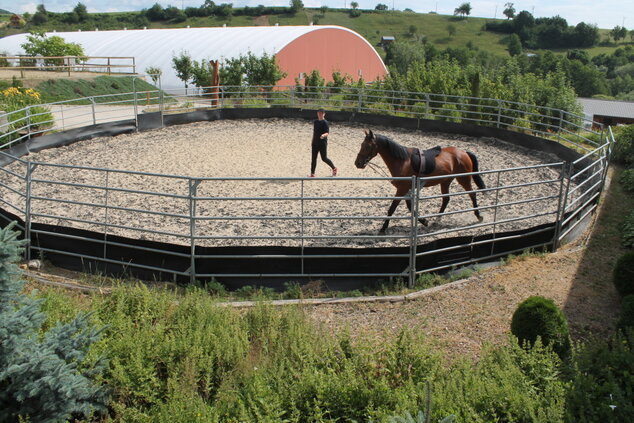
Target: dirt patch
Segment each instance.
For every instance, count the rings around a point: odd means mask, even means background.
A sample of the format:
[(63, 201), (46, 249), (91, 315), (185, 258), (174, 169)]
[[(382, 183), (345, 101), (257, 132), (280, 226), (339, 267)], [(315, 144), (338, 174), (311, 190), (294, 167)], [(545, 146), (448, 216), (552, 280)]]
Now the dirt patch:
[(257, 16), (253, 18), (253, 22), (254, 26), (268, 26), (270, 25), (269, 20), (269, 15), (260, 15), (262, 16)]
[(393, 337), (403, 329), (420, 330), (450, 358), (462, 356), (477, 358), (484, 344), (502, 344), (506, 342), (512, 316), (519, 303), (533, 295), (540, 295), (552, 299), (564, 311), (569, 323), (573, 340), (588, 341), (609, 336), (613, 331), (620, 312), (620, 303), (611, 279), (612, 269), (616, 260), (625, 250), (621, 245), (619, 229), (624, 215), (634, 206), (634, 200), (623, 192), (617, 184), (611, 184), (593, 223), (583, 236), (553, 253), (542, 256), (524, 256), (513, 259), (504, 266), (483, 271), (458, 285), (406, 303), (385, 303), (307, 306), (310, 317), (334, 331), (348, 330), (354, 336), (372, 336), (382, 339)]

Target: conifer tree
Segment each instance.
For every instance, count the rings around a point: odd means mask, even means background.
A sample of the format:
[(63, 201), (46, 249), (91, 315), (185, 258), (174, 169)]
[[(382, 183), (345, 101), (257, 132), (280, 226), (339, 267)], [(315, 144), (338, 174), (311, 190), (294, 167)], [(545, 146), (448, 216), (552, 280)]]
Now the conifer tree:
[(107, 394), (106, 387), (94, 381), (94, 377), (105, 368), (103, 359), (91, 364), (86, 356), (91, 345), (99, 339), (100, 333), (89, 322), (90, 314), (78, 315), (73, 321), (63, 324), (58, 324), (46, 332), (41, 334), (46, 315), (41, 311), (42, 300), (23, 293), (24, 281), (16, 264), (20, 256), (23, 241), (17, 240), (17, 232), (12, 231), (14, 223), (0, 230), (0, 422), (17, 422), (21, 417), (33, 422), (59, 422), (83, 415), (88, 417), (95, 412), (105, 410)]

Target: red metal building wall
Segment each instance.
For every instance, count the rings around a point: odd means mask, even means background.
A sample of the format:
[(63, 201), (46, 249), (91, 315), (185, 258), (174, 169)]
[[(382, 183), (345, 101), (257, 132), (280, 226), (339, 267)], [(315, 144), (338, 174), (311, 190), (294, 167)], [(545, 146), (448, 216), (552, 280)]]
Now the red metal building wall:
[(316, 69), (328, 81), (332, 81), (332, 73), (336, 71), (352, 76), (355, 81), (359, 79), (360, 74), (366, 82), (372, 81), (387, 74), (387, 69), (379, 56), (369, 43), (359, 35), (343, 29), (329, 28), (316, 30), (299, 37), (278, 52), (276, 58), (279, 65), (288, 75), (277, 84), (282, 85), (294, 85), (295, 79), (302, 73), (307, 74)]

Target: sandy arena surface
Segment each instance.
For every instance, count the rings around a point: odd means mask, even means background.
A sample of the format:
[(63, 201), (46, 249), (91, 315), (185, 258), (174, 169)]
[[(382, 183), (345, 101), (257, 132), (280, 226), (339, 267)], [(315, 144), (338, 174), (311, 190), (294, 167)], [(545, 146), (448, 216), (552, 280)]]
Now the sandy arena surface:
[[(198, 245), (300, 245), (299, 235), (314, 237), (305, 241), (304, 246), (368, 246), (407, 245), (410, 221), (405, 203), (400, 204), (394, 215), (404, 220), (393, 220), (386, 236), (376, 237), (395, 191), (386, 180), (345, 180), (351, 177), (383, 177), (387, 170), (379, 156), (372, 161), (379, 169), (356, 169), (354, 161), (363, 138), (363, 125), (332, 123), (328, 154), (339, 169), (339, 177), (330, 178), (330, 168), (319, 160), (316, 175), (326, 179), (282, 180), (203, 180), (197, 186), (197, 200), (191, 205), (188, 195), (192, 178), (303, 178), (309, 174), (312, 123), (305, 120), (252, 120), (201, 122), (146, 132), (94, 139), (29, 155), (23, 159), (48, 163), (162, 174), (155, 176), (39, 165), (33, 173), (33, 194), (38, 197), (103, 205), (98, 207), (35, 198), (31, 204), (35, 221), (75, 227), (146, 239), (188, 244), (190, 205), (195, 206), (197, 216), (196, 235), (207, 237), (198, 241)], [(479, 138), (378, 127), (371, 127), (377, 133), (386, 135), (403, 145), (416, 147), (455, 146), (476, 153), (483, 171), (558, 162), (557, 157), (529, 150), (492, 138)], [(484, 223), (524, 216), (553, 212), (557, 207), (557, 198), (502, 207), (495, 210), (491, 205), (558, 195), (560, 187), (557, 182), (478, 194), (479, 205), (483, 207)], [(478, 223), (471, 211), (435, 218), (428, 228), (418, 225), (422, 243), (441, 236), (452, 236), (518, 229), (554, 221), (552, 214), (521, 221), (486, 226), (478, 229), (455, 229)], [(487, 187), (515, 185), (533, 181), (558, 179), (559, 171), (551, 167), (513, 172), (484, 175)], [(451, 198), (447, 213), (472, 207), (466, 194)], [(437, 213), (440, 204), (440, 197), (419, 202), (421, 214)], [(0, 186), (0, 195), (12, 204), (23, 206), (24, 199)], [(23, 189), (19, 180), (1, 171), (0, 182), (18, 190)], [(24, 164), (14, 163), (7, 168), (24, 175)], [(102, 187), (109, 186), (109, 190), (79, 186), (66, 186), (52, 181)], [(421, 191), (425, 196), (440, 195), (438, 186)], [(463, 193), (462, 189), (455, 181), (449, 190), (453, 193)], [(343, 200), (336, 197), (378, 197), (374, 199)], [(125, 192), (120, 189), (150, 191), (156, 194)], [(355, 239), (327, 238), (333, 236), (359, 236)], [(141, 228), (165, 233), (140, 232)], [(166, 177), (160, 175), (181, 175), (187, 178)], [(304, 224), (293, 217), (305, 216)], [(139, 211), (119, 210), (121, 206)], [(255, 235), (262, 239), (245, 239)], [(262, 221), (263, 216), (276, 218)], [(161, 217), (154, 212), (170, 214)], [(254, 201), (243, 197), (259, 197)]]

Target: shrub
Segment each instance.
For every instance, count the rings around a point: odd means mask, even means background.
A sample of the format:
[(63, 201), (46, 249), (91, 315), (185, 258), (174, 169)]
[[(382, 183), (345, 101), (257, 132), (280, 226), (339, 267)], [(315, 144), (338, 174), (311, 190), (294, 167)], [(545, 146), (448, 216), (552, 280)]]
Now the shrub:
[(581, 422), (629, 422), (634, 414), (634, 376), (634, 330), (629, 328), (605, 340), (598, 340), (586, 343), (575, 351), (575, 363), (571, 382), (566, 399), (566, 422), (574, 423)]
[(634, 165), (634, 125), (624, 126), (618, 127), (614, 130), (614, 134), (616, 142), (613, 148), (612, 154), (612, 158), (615, 162), (628, 165)]
[(59, 323), (49, 330), (44, 331), (46, 316), (42, 311), (42, 300), (21, 293), (25, 282), (19, 276), (19, 272), (13, 262), (17, 260), (22, 242), (16, 240), (18, 234), (11, 232), (12, 225), (0, 231), (0, 311), (0, 421), (23, 421), (51, 422), (66, 421), (72, 417), (89, 416), (95, 411), (105, 411), (106, 388), (92, 380), (106, 367), (103, 361), (87, 357), (91, 346), (100, 338), (100, 332), (89, 325), (90, 315), (86, 314), (78, 316), (68, 323)]
[(632, 211), (626, 218), (623, 224), (622, 229), (622, 242), (623, 246), (630, 248), (634, 248), (634, 211)]
[(621, 316), (618, 324), (618, 328), (623, 329), (630, 328), (634, 328), (634, 295), (629, 295), (623, 298)]
[(533, 346), (539, 336), (545, 345), (550, 345), (553, 349), (560, 357), (564, 357), (568, 355), (570, 348), (569, 331), (567, 322), (561, 310), (556, 306), (552, 300), (539, 296), (532, 296), (527, 299), (518, 306), (512, 318), (511, 328), (511, 332), (519, 339), (520, 343), (528, 343)]
[(625, 190), (629, 192), (634, 192), (634, 168), (632, 168), (624, 171), (621, 175), (619, 181), (622, 185), (624, 189)]
[(625, 253), (618, 259), (613, 270), (613, 281), (618, 293), (623, 297), (634, 294), (634, 250)]

